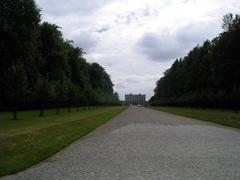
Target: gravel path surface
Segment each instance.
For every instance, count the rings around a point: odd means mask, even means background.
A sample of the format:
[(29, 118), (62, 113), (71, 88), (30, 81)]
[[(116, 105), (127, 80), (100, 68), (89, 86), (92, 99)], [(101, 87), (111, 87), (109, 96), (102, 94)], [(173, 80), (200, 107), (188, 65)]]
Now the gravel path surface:
[(240, 132), (239, 130), (179, 116), (161, 112), (141, 107), (130, 107), (130, 108), (93, 132), (79, 140), (49, 159), (35, 166), (17, 174), (10, 176), (3, 177), (4, 180), (49, 180), (80, 180), (93, 180), (97, 179), (106, 180), (126, 180), (130, 179), (143, 180), (224, 180), (236, 180), (240, 179)]

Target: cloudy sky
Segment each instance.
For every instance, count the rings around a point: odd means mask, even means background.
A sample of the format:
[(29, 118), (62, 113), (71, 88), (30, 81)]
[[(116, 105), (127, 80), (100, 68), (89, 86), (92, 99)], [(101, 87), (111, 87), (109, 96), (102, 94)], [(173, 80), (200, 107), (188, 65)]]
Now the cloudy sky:
[(42, 10), (42, 15), (43, 21), (54, 23), (61, 27), (64, 38), (74, 40), (76, 46), (82, 47), (87, 53), (86, 58), (89, 62), (96, 62), (103, 66), (111, 76), (112, 80), (115, 85), (114, 89), (120, 94), (121, 99), (124, 99), (124, 94), (129, 93), (145, 93), (149, 99), (153, 94), (153, 90), (158, 79), (162, 76), (164, 71), (169, 68), (175, 59), (184, 56), (191, 48), (207, 39), (211, 39), (216, 36), (221, 32), (221, 20), (223, 15), (230, 12), (234, 14), (240, 14), (240, 4), (239, 0), (66, 0), (37, 0), (37, 4)]

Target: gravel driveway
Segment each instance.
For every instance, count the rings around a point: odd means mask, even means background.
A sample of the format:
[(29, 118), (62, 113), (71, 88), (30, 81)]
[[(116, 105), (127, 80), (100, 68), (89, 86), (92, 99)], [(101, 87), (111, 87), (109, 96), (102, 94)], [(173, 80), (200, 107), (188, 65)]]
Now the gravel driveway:
[(141, 107), (130, 107), (130, 108), (93, 132), (74, 143), (49, 159), (31, 168), (12, 176), (7, 176), (1, 179), (32, 180), (52, 180), (56, 179), (61, 180), (97, 179), (106, 180), (126, 180), (130, 179), (139, 180), (229, 180), (240, 180), (240, 132), (239, 130), (179, 116), (161, 112)]

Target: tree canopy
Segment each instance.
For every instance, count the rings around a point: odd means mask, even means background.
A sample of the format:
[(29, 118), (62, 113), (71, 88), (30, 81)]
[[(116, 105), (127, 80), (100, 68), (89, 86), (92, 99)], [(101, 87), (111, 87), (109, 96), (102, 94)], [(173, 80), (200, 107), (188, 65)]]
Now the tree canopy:
[(9, 110), (16, 106), (23, 109), (30, 108), (41, 108), (67, 106), (104, 105), (119, 103), (118, 96), (113, 90), (113, 84), (110, 77), (102, 67), (96, 63), (89, 64), (83, 56), (83, 49), (73, 46), (73, 41), (65, 40), (57, 25), (46, 22), (41, 22), (41, 18), (40, 11), (33, 0), (9, 0), (0, 2), (0, 94), (0, 109), (5, 109)]
[(174, 105), (197, 106), (219, 107), (236, 108), (240, 107), (240, 46), (240, 16), (238, 15), (226, 14), (223, 19), (223, 26), (224, 31), (211, 41), (207, 40), (200, 47), (199, 45), (195, 47), (184, 57), (176, 60), (169, 69), (165, 71), (164, 76), (158, 80), (157, 85), (154, 91), (154, 95), (149, 102), (154, 105)]

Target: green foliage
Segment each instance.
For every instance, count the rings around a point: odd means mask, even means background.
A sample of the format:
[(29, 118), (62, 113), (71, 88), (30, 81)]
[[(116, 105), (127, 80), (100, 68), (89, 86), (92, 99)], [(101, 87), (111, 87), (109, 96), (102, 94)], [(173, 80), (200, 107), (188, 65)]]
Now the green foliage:
[[(11, 109), (16, 102), (22, 100), (21, 108), (38, 108), (68, 106), (84, 106), (88, 104), (95, 105), (116, 104), (114, 97), (113, 85), (109, 76), (101, 66), (96, 63), (91, 64), (87, 63), (83, 56), (84, 53), (82, 49), (74, 46), (72, 41), (65, 40), (57, 25), (45, 22), (40, 23), (41, 17), (34, 0), (9, 0), (0, 3), (0, 55), (1, 59), (0, 64), (0, 109)], [(7, 71), (22, 67), (24, 73), (16, 77), (16, 73)], [(24, 95), (30, 91), (29, 99), (25, 102)], [(5, 74), (8, 74), (9, 78), (5, 78)], [(5, 88), (6, 83), (9, 87)]]
[(235, 15), (235, 18), (233, 14), (229, 13), (229, 14), (224, 15), (223, 20), (222, 28), (226, 31), (239, 30), (240, 28), (240, 17), (239, 15)]
[(35, 95), (36, 101), (40, 103), (44, 108), (48, 102), (49, 101), (53, 101), (55, 99), (56, 95), (54, 87), (54, 84), (52, 82), (45, 78), (40, 76), (37, 80), (36, 82), (35, 89)]
[(7, 0), (1, 1), (0, 6), (0, 55), (1, 59), (0, 64), (0, 77), (2, 77), (5, 70), (9, 68), (13, 65), (19, 62), (23, 63), (28, 75), (30, 75), (31, 68), (33, 70), (36, 63), (37, 57), (36, 45), (37, 41), (37, 33), (38, 25), (40, 21), (40, 17), (39, 10), (36, 6), (35, 2), (32, 0)]
[(170, 69), (165, 72), (163, 77), (157, 82), (157, 86), (155, 89), (155, 93), (150, 102), (153, 105), (174, 105), (197, 106), (202, 106), (236, 108), (240, 108), (240, 100), (239, 96), (240, 92), (240, 73), (239, 69), (240, 65), (240, 48), (239, 44), (240, 40), (240, 16), (229, 14), (224, 16), (223, 21), (223, 27), (225, 31), (211, 41), (206, 40), (202, 46), (197, 46), (190, 51), (185, 57), (175, 61)]
[(54, 87), (54, 83), (53, 83), (47, 79), (41, 76), (39, 76), (36, 82), (34, 89), (34, 93), (35, 101), (38, 102), (40, 110), (40, 112), (39, 116), (43, 116), (44, 114), (44, 108), (48, 107), (48, 104), (54, 101), (56, 97), (56, 93)]
[(50, 80), (58, 80), (62, 78), (65, 74), (67, 70), (67, 53), (64, 47), (64, 41), (61, 33), (56, 25), (44, 22), (44, 23), (40, 25), (40, 46), (39, 48), (43, 58), (45, 60), (45, 64), (42, 68), (42, 72), (46, 77), (47, 75)]
[(5, 98), (8, 99), (9, 99), (10, 106), (12, 107), (11, 110), (13, 110), (13, 119), (17, 120), (17, 111), (20, 105), (26, 101), (26, 96), (28, 93), (28, 83), (26, 73), (24, 68), (22, 64), (21, 63), (17, 63), (9, 68), (5, 74), (3, 82), (4, 88), (3, 93)]
[(68, 100), (68, 96), (70, 89), (71, 84), (71, 80), (64, 76), (61, 80), (55, 81), (54, 86), (54, 90), (56, 94), (56, 99), (54, 100), (58, 103), (57, 104), (61, 105)]
[(5, 86), (5, 94), (8, 99), (10, 99), (14, 106), (17, 106), (17, 104), (22, 103), (25, 101), (26, 96), (28, 92), (28, 83), (25, 70), (22, 64), (19, 63), (10, 67), (7, 71), (5, 75), (5, 82), (4, 80)]

